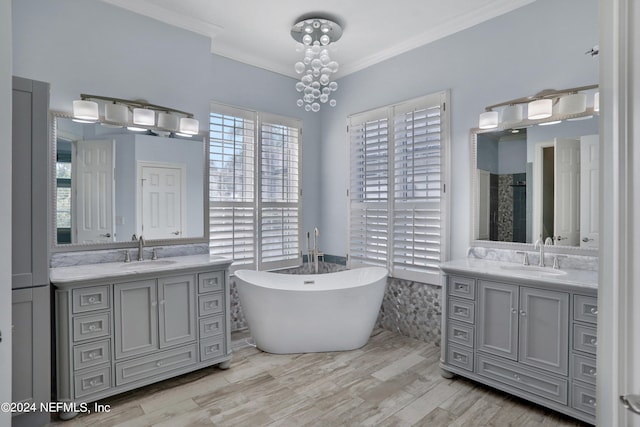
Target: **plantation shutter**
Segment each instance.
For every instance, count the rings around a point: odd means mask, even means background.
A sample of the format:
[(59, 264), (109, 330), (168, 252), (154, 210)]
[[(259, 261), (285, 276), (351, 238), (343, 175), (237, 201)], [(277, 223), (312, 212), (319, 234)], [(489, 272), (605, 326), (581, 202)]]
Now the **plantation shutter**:
[(442, 211), (441, 206), (442, 172), (442, 151), (441, 108), (439, 96), (436, 96), (405, 104), (394, 108), (394, 186), (393, 209), (393, 249), (392, 270), (394, 276), (429, 283), (438, 284), (440, 280), (439, 264), (441, 260), (442, 237), (441, 230)]
[(349, 265), (353, 267), (364, 264), (386, 266), (393, 277), (440, 285), (439, 263), (443, 260), (446, 240), (444, 234), (446, 229), (445, 212), (446, 201), (443, 193), (445, 172), (444, 163), (448, 141), (448, 124), (445, 118), (444, 109), (447, 93), (443, 92), (349, 117), (348, 129), (350, 150), (349, 219)]
[(210, 195), (209, 219), (210, 229), (210, 253), (231, 258), (234, 262), (234, 268), (256, 268), (262, 270), (298, 266), (303, 262), (300, 249), (301, 229), (301, 174), (300, 167), (301, 153), (302, 121), (274, 115), (259, 113), (212, 102), (210, 117), (209, 181)]
[(260, 188), (259, 211), (261, 213), (259, 242), (261, 261), (258, 269), (265, 270), (300, 265), (302, 261), (300, 246), (301, 227), (300, 216), (300, 172), (299, 168), (300, 152), (301, 121), (283, 118), (264, 114), (260, 126)]
[(230, 257), (245, 268), (255, 268), (256, 264), (255, 251), (256, 220), (255, 197), (255, 165), (256, 127), (255, 112), (245, 111), (222, 105), (214, 104), (210, 116), (210, 154), (209, 159), (210, 171), (209, 175), (210, 201), (209, 217), (210, 225), (210, 254)]
[(349, 128), (350, 150), (350, 179), (349, 258), (350, 266), (369, 265), (387, 266), (388, 252), (388, 226), (389, 222), (388, 207), (389, 164), (388, 159), (389, 128), (386, 108), (351, 117)]

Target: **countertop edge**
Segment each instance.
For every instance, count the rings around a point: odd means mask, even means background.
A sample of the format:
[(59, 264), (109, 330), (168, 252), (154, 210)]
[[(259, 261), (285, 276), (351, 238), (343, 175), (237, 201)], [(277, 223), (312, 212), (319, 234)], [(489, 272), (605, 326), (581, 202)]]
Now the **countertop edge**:
[[(577, 291), (598, 291), (598, 272), (582, 270), (567, 270), (567, 276), (552, 276), (546, 277), (523, 274), (519, 274), (512, 271), (502, 271), (499, 269), (501, 265), (517, 265), (512, 263), (490, 260), (474, 259), (476, 258), (468, 259), (467, 258), (449, 261), (441, 264), (440, 268), (444, 274), (450, 274), (470, 275), (500, 281), (504, 281), (517, 282), (521, 284), (540, 286), (550, 289), (558, 288), (569, 289)], [(583, 279), (588, 277), (588, 281)]]
[[(222, 267), (226, 269), (234, 261), (227, 259), (212, 259), (207, 255), (188, 255), (190, 256), (161, 258), (160, 260), (175, 260), (177, 264), (162, 265), (154, 266), (153, 268), (143, 267), (139, 269), (135, 269), (135, 263), (138, 261), (133, 261), (127, 266), (132, 266), (130, 270), (122, 270), (123, 262), (111, 263), (89, 264), (75, 266), (61, 267), (54, 267), (49, 269), (49, 279), (52, 285), (59, 287), (65, 287), (97, 281), (135, 280), (148, 277), (155, 275), (165, 275), (174, 273), (179, 274), (186, 270), (191, 270), (200, 269), (208, 267)], [(89, 269), (93, 269), (93, 271), (86, 271)]]

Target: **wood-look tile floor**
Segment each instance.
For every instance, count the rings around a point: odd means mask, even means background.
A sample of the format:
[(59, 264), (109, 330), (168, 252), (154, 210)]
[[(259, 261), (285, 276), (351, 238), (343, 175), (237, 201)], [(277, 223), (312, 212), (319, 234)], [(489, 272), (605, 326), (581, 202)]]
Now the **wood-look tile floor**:
[(212, 367), (119, 395), (99, 402), (111, 405), (110, 412), (81, 415), (70, 421), (54, 421), (50, 425), (59, 427), (146, 426), (189, 427), (212, 426), (293, 426), (474, 426), (587, 426), (580, 422), (547, 409), (459, 377), (449, 380), (441, 377), (438, 364), (440, 353), (439, 347), (382, 330), (375, 330), (367, 345), (360, 349), (346, 352), (275, 355), (262, 352), (246, 344), (242, 334), (233, 334), (234, 348), (231, 368), (225, 371)]

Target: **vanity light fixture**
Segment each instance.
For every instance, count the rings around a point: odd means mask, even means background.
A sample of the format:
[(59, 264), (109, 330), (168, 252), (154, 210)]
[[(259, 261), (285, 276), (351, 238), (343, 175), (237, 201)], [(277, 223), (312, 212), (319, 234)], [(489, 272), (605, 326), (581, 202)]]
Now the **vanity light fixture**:
[[(517, 124), (521, 127), (538, 124), (536, 121), (553, 118), (545, 124), (553, 124), (562, 121), (583, 118), (599, 111), (599, 92), (595, 91), (593, 107), (587, 108), (587, 91), (598, 89), (598, 84), (590, 85), (560, 90), (545, 90), (531, 96), (511, 100), (492, 105), (486, 107), (484, 112), (479, 115), (479, 129), (491, 129), (500, 127), (507, 129)], [(501, 120), (498, 119), (498, 107), (503, 107)], [(526, 103), (527, 107), (526, 119), (523, 119), (523, 107)]]
[(176, 132), (179, 130), (179, 118), (175, 115), (170, 113), (164, 112), (160, 112), (158, 115), (158, 127), (169, 130), (169, 131)]
[(563, 96), (559, 98), (558, 105), (558, 114), (577, 114), (585, 112), (587, 107), (586, 102), (587, 98), (586, 94), (582, 93), (571, 93)]
[(338, 71), (339, 64), (329, 56), (334, 43), (342, 36), (342, 28), (338, 23), (326, 18), (317, 17), (301, 19), (291, 28), (291, 35), (298, 43), (298, 50), (303, 53), (303, 58), (294, 65), (295, 72), (302, 76), (295, 86), (297, 91), (301, 93), (301, 97), (297, 101), (297, 105), (308, 111), (318, 112), (323, 104), (327, 103), (332, 107), (336, 107), (336, 99), (329, 99), (332, 92), (336, 91), (338, 86), (337, 82), (331, 80), (331, 76)]
[(83, 99), (79, 100), (73, 100), (73, 121), (81, 123), (93, 123), (99, 121), (99, 115), (98, 106), (97, 102), (96, 102)]
[(496, 111), (487, 111), (480, 114), (479, 123), (479, 129), (489, 129), (496, 128), (499, 123), (499, 113)]
[[(121, 123), (129, 123), (129, 110), (127, 106), (122, 104), (112, 103), (106, 103), (104, 109), (105, 113), (104, 116), (106, 122)], [(124, 127), (121, 125), (116, 125), (106, 124), (107, 126)]]
[[(98, 102), (105, 102), (104, 119), (108, 126), (126, 127), (133, 131), (146, 131), (151, 129), (176, 133), (180, 132), (184, 136), (191, 136), (199, 133), (199, 121), (193, 117), (192, 113), (149, 103), (139, 100), (130, 100), (96, 95), (80, 94), (80, 100), (73, 100), (73, 120), (88, 123), (94, 123), (100, 119), (98, 111)], [(157, 126), (156, 123), (156, 113), (157, 115)]]
[(528, 103), (528, 112), (527, 117), (529, 120), (533, 120), (544, 119), (552, 116), (553, 112), (553, 101), (550, 99), (538, 99)]

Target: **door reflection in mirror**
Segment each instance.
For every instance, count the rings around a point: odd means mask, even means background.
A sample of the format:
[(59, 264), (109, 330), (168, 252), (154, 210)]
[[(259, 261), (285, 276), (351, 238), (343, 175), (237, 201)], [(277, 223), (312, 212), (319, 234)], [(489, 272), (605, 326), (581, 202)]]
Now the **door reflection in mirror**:
[(554, 245), (569, 246), (591, 249), (598, 249), (598, 237), (599, 198), (598, 191), (598, 162), (599, 142), (597, 116), (577, 121), (567, 121), (549, 126), (530, 126), (525, 128), (490, 131), (474, 131), (472, 136), (476, 157), (474, 176), (474, 194), (476, 211), (474, 215), (474, 239), (507, 242), (532, 243), (539, 238), (544, 242), (548, 237)]

